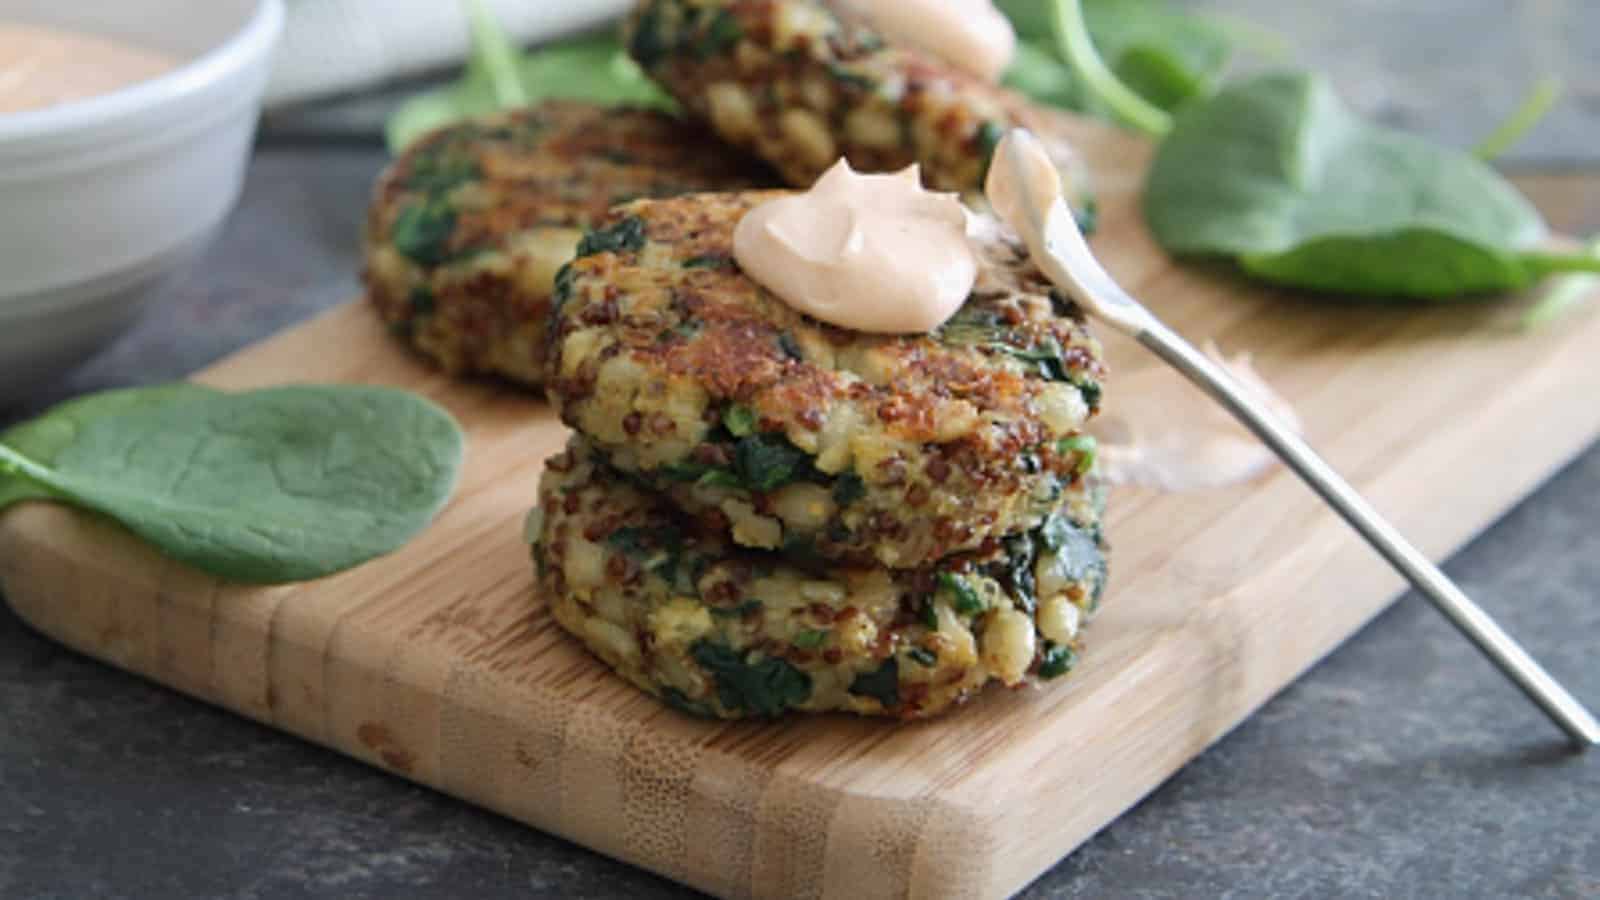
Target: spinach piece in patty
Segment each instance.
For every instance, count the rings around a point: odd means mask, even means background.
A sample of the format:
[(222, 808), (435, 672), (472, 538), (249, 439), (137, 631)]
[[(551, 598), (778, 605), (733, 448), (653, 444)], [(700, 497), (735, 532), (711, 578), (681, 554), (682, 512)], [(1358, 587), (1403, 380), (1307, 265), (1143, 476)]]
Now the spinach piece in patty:
[(710, 5), (683, 9), (681, 19), (675, 21), (666, 14), (661, 3), (654, 2), (645, 7), (637, 20), (637, 25), (628, 49), (636, 63), (647, 70), (685, 50), (701, 60), (731, 51), (743, 36), (743, 30), (736, 16), (731, 10)]
[(836, 475), (831, 493), (834, 503), (842, 509), (865, 496), (867, 492), (864, 480), (861, 476), (852, 471), (847, 471)]
[(810, 676), (779, 658), (766, 658), (750, 663), (725, 644), (702, 638), (690, 648), (692, 659), (714, 676), (720, 702), (730, 710), (741, 710), (764, 716), (777, 716), (789, 708), (803, 703), (811, 696), (812, 684)]
[(779, 435), (758, 434), (741, 438), (735, 447), (735, 464), (737, 473), (745, 487), (755, 492), (767, 492), (796, 481), (803, 480), (813, 469), (810, 456)]
[(1075, 372), (1067, 351), (1055, 337), (1047, 337), (1031, 342), (988, 310), (964, 308), (934, 333), (936, 339), (948, 346), (971, 346), (1012, 357), (1020, 362), (1034, 374), (1046, 380), (1070, 383), (1079, 388), (1087, 405), (1097, 407), (1101, 396), (1101, 386), (1086, 374)]
[(627, 216), (613, 224), (589, 231), (580, 241), (576, 249), (575, 256), (580, 258), (601, 253), (635, 252), (643, 248), (647, 239), (645, 222), (637, 216)]
[[(769, 492), (798, 481), (822, 479), (808, 454), (791, 444), (781, 435), (756, 433), (735, 439), (730, 435), (725, 439), (732, 442), (732, 466), (725, 467), (688, 460), (666, 465), (654, 470), (657, 475), (671, 481), (738, 488), (760, 493)], [(713, 443), (724, 443), (718, 438), (728, 429), (724, 428), (709, 438)]]
[(849, 686), (849, 693), (876, 699), (887, 709), (895, 708), (900, 702), (898, 687), (898, 658), (892, 656), (887, 659), (875, 670), (857, 675)]
[(1057, 514), (1048, 517), (1038, 532), (1040, 543), (1048, 550), (1056, 554), (1064, 573), (1069, 580), (1084, 580), (1104, 574), (1105, 564), (1097, 531), (1086, 529), (1064, 516)]
[(452, 255), (449, 245), (456, 224), (456, 213), (447, 203), (430, 200), (410, 203), (404, 207), (396, 218), (390, 234), (392, 243), (399, 252), (420, 265), (433, 266), (447, 261)]
[(695, 256), (687, 259), (682, 263), (682, 267), (687, 269), (732, 267), (736, 265), (730, 254), (714, 252)]
[(440, 194), (448, 192), (460, 185), (478, 178), (481, 173), (480, 167), (467, 148), (455, 141), (446, 141), (440, 144), (420, 150), (412, 157), (409, 171), (403, 183), (409, 189), (431, 194)]
[(712, 606), (708, 607), (710, 614), (716, 617), (735, 619), (741, 619), (748, 615), (764, 609), (764, 604), (758, 599), (750, 599), (731, 607), (720, 607)]
[(623, 552), (645, 569), (671, 580), (678, 569), (683, 551), (683, 535), (679, 530), (668, 527), (625, 526), (617, 529), (607, 538), (608, 544)]
[(1037, 532), (1040, 545), (1053, 554), (1051, 565), (1064, 580), (1092, 583), (1092, 605), (1097, 605), (1106, 583), (1108, 572), (1101, 535), (1098, 529), (1087, 529), (1058, 514), (1049, 517)]
[(730, 404), (724, 410), (721, 417), (722, 424), (733, 436), (742, 438), (749, 436), (755, 432), (757, 424), (756, 414), (749, 407), (739, 404)]
[(1074, 471), (1079, 475), (1086, 475), (1092, 470), (1096, 460), (1098, 447), (1097, 441), (1092, 435), (1079, 433), (1060, 439), (1057, 443), (1058, 452), (1062, 454), (1073, 453), (1079, 455)]
[(819, 648), (827, 640), (829, 633), (829, 629), (808, 629), (797, 634), (792, 642), (796, 648), (811, 650)]
[(1036, 556), (1035, 534), (1007, 536), (1002, 543), (1005, 553), (1004, 559), (985, 568), (987, 573), (999, 583), (1024, 611), (1031, 615), (1037, 609), (1037, 591), (1034, 567)]
[(634, 33), (627, 49), (633, 60), (647, 70), (669, 56), (673, 46), (672, 35), (667, 32), (667, 25), (661, 3), (649, 3), (638, 16)]
[(950, 572), (942, 571), (935, 576), (940, 589), (946, 592), (950, 599), (952, 608), (958, 615), (971, 616), (983, 611), (985, 607), (983, 600), (967, 580)]
[(703, 23), (699, 27), (700, 34), (695, 44), (695, 52), (702, 58), (708, 58), (731, 50), (743, 36), (742, 28), (733, 13), (727, 9), (706, 8), (702, 12)]
[(1047, 641), (1039, 664), (1038, 673), (1040, 677), (1048, 680), (1056, 678), (1068, 673), (1076, 662), (1077, 654), (1071, 647)]
[(1100, 384), (1086, 374), (1075, 372), (1058, 341), (1053, 338), (1049, 338), (1030, 347), (1020, 348), (1011, 343), (1001, 342), (991, 345), (995, 349), (1023, 362), (1031, 364), (1039, 376), (1047, 380), (1069, 383), (1078, 388), (1086, 405), (1093, 409), (1098, 407), (1102, 392)]
[(669, 685), (662, 688), (662, 698), (665, 703), (680, 712), (699, 717), (715, 717), (714, 711), (705, 704), (691, 700), (680, 690)]
[(828, 73), (837, 81), (855, 90), (863, 92), (869, 92), (877, 88), (877, 83), (871, 76), (854, 71), (837, 62), (830, 62), (827, 66)]

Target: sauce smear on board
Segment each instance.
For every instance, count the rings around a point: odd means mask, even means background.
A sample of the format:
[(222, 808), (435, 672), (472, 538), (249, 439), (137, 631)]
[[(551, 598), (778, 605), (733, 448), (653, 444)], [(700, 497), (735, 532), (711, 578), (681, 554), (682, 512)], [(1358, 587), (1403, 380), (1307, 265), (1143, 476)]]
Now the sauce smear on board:
[(89, 34), (43, 26), (0, 22), (0, 115), (36, 110), (97, 96), (164, 74), (180, 65), (180, 58), (130, 44)]

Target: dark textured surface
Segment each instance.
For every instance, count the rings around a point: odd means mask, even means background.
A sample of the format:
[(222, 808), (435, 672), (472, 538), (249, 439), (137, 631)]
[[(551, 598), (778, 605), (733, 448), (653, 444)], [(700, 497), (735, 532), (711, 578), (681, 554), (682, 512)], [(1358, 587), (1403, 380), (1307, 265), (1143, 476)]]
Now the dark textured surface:
[[(1027, 891), (1025, 897), (1591, 897), (1600, 895), (1600, 754), (1578, 759), (1562, 752), (1556, 732), (1429, 610), (1413, 597), (1389, 612)], [(553, 897), (688, 897), (682, 888), (81, 658), (35, 636), (0, 606), (0, 898)], [(354, 294), (357, 225), (381, 154), (361, 147), (277, 148), (258, 154), (242, 204), (219, 241), (133, 332), (33, 405), (109, 386), (175, 378)], [(1590, 451), (1457, 557), (1449, 571), (1582, 698), (1600, 705), (1600, 502), (1600, 449)], [(1519, 4), (1434, 1), (1405, 7), (1457, 24), (1464, 38), (1419, 44), (1402, 28), (1368, 30), (1348, 21), (1321, 52), (1334, 58), (1376, 33), (1379, 68), (1434, 55), (1467, 76), (1440, 76), (1440, 96), (1474, 96), (1495, 78), (1470, 63), (1479, 50), (1564, 60), (1594, 103), (1579, 62), (1593, 70), (1596, 14), (1572, 21), (1584, 0)], [(1565, 49), (1554, 58), (1510, 28), (1476, 28), (1472, 10), (1540, 22)], [(1565, 139), (1543, 129), (1522, 153), (1532, 159), (1570, 156)], [(1289, 22), (1291, 5), (1242, 1), (1225, 4)], [(1573, 226), (1600, 228), (1600, 209), (1587, 209)]]

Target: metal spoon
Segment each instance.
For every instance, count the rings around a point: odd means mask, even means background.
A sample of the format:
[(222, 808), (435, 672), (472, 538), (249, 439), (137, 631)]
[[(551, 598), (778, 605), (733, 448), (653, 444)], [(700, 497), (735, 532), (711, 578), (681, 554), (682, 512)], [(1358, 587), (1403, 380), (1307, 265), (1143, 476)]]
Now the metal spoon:
[(1214, 398), (1273, 451), (1472, 642), (1568, 735), (1580, 752), (1600, 741), (1600, 723), (1508, 634), (1391, 525), (1313, 449), (1244, 391), (1222, 368), (1165, 325), (1111, 278), (1091, 253), (1061, 193), (1059, 176), (1036, 137), (1022, 128), (1005, 135), (995, 152), (985, 191), (998, 212), (1023, 236), (1038, 267), (1088, 312), (1135, 339)]

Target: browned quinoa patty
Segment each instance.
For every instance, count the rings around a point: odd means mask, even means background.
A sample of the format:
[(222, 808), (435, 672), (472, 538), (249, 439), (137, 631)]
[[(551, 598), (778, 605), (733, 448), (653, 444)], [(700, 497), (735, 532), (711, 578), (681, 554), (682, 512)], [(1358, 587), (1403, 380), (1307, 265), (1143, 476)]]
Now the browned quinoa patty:
[(1106, 574), (1095, 493), (1085, 482), (1065, 492), (1041, 527), (915, 571), (863, 567), (806, 568), (777, 554), (733, 548), (717, 531), (706, 531), (665, 501), (606, 468), (591, 447), (578, 437), (546, 467), (540, 486), (540, 505), (528, 522), (541, 591), (558, 622), (628, 681), (688, 712), (718, 717), (773, 716), (791, 709), (916, 718), (940, 713), (996, 681), (1012, 686), (1065, 674), (1081, 649), (1081, 628), (1095, 608)]
[(1016, 241), (987, 218), (974, 238), (980, 269), (974, 292), (953, 319), (931, 335), (874, 335), (838, 328), (801, 314), (742, 273), (731, 257), (733, 228), (747, 211), (781, 192), (751, 192), (636, 201), (613, 210), (557, 279), (548, 392), (567, 423), (589, 438), (614, 467), (665, 493), (680, 507), (744, 546), (781, 550), (794, 556), (911, 569), (1039, 525), (1065, 491), (1079, 483), (1092, 460), (1092, 443), (1078, 432), (1099, 404), (1103, 363), (1079, 309), (1052, 291)]
[(1030, 126), (1041, 134), (1060, 166), (1074, 174), (1070, 152), (1022, 99), (918, 50), (891, 46), (869, 27), (844, 20), (820, 0), (642, 0), (624, 28), (631, 56), (692, 113), (706, 120), (729, 143), (752, 151), (773, 165), (792, 186), (807, 187), (842, 155), (860, 172), (895, 171), (917, 162), (929, 187), (968, 194), (980, 192), (989, 157), (1004, 132), (1012, 126)]
[(550, 292), (555, 272), (568, 260), (585, 229), (599, 220), (610, 205), (642, 196), (660, 196), (699, 190), (729, 190), (776, 183), (773, 175), (717, 142), (704, 128), (655, 111), (607, 108), (566, 101), (549, 101), (532, 108), (469, 121), (434, 132), (409, 146), (379, 178), (365, 227), (363, 279), (370, 299), (389, 328), (449, 373), (493, 373), (535, 386), (542, 381)]

